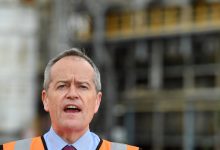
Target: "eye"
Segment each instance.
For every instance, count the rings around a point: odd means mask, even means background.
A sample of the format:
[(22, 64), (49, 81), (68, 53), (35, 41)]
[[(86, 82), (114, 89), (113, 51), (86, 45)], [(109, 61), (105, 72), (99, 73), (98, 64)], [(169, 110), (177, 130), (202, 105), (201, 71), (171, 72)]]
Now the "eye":
[(88, 86), (86, 85), (79, 85), (79, 88), (82, 89), (88, 89)]
[(57, 87), (57, 89), (62, 89), (68, 86), (65, 84), (59, 84)]

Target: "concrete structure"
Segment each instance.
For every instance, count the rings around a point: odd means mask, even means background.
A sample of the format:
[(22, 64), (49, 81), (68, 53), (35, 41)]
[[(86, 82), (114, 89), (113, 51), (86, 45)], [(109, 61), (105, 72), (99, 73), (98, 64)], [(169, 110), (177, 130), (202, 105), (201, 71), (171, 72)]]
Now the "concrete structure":
[(1, 141), (9, 140), (9, 139), (14, 137), (24, 129), (28, 131), (35, 118), (36, 114), (36, 92), (37, 88), (36, 77), (37, 68), (38, 52), (38, 41), (38, 14), (34, 8), (26, 5), (26, 6), (21, 4), (17, 1), (0, 1), (0, 66), (1, 64), (0, 74), (0, 132), (2, 136)]

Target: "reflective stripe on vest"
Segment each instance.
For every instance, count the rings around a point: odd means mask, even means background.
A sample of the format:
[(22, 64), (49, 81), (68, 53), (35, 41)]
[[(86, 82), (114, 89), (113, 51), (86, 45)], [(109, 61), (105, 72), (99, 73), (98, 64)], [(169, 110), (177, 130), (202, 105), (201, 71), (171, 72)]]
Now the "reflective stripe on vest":
[(112, 142), (111, 145), (111, 150), (128, 150), (126, 148), (126, 144), (116, 143)]
[(42, 141), (41, 138), (42, 137), (34, 137), (36, 138), (28, 139), (20, 140), (13, 142), (3, 144), (3, 150), (44, 150), (44, 146)]
[(14, 150), (30, 150), (30, 144), (31, 146), (32, 139), (23, 139), (25, 140), (20, 140), (15, 143)]
[(99, 150), (139, 150), (139, 148), (137, 147), (124, 144), (119, 143), (111, 142), (104, 140), (103, 141), (101, 145)]

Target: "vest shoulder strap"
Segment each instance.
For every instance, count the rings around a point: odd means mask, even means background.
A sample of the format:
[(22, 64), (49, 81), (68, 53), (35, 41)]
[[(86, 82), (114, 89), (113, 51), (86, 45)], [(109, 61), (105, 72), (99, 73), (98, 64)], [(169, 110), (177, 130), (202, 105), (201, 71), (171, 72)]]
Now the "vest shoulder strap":
[(34, 137), (36, 138), (25, 139), (11, 142), (3, 144), (3, 150), (45, 150), (43, 142), (41, 138), (42, 137)]
[(139, 150), (139, 148), (134, 146), (129, 145), (120, 143), (112, 142), (106, 140), (102, 140), (102, 143), (99, 149), (100, 150)]

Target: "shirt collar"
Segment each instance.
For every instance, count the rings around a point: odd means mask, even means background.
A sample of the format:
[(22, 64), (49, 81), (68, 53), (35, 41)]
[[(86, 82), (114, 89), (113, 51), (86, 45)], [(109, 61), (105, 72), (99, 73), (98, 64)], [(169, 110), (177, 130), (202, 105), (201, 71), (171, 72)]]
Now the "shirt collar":
[[(73, 146), (78, 150), (86, 150), (90, 149), (90, 148), (92, 145), (92, 135), (90, 131), (91, 130), (87, 130), (76, 142), (71, 144)], [(51, 127), (48, 133), (48, 138), (49, 142), (53, 145), (53, 147), (57, 149), (62, 149), (65, 145), (71, 145), (67, 143), (58, 135), (56, 133), (53, 129), (52, 127)]]
[(92, 136), (90, 130), (88, 130), (84, 135), (79, 138), (76, 142), (72, 144), (77, 150), (86, 150), (91, 149), (92, 143)]

